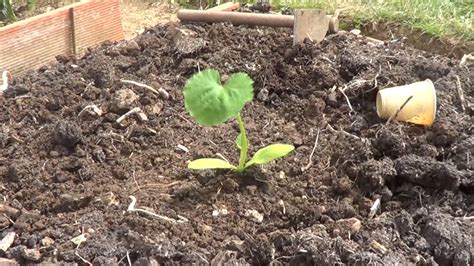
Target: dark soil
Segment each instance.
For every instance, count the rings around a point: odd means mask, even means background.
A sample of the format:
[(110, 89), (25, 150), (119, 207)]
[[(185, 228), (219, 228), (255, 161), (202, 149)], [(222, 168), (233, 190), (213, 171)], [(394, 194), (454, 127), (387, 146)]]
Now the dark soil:
[[(223, 24), (209, 25), (168, 25), (151, 28), (131, 42), (105, 43), (79, 59), (60, 56), (57, 63), (16, 77), (11, 87), (0, 100), (2, 131), (0, 137), (3, 208), (1, 237), (15, 231), (15, 241), (1, 256), (23, 263), (36, 261), (101, 265), (126, 264), (140, 265), (159, 264), (294, 265), (472, 265), (474, 260), (473, 244), (474, 186), (474, 138), (473, 134), (474, 66), (413, 49), (400, 41), (377, 46), (349, 33), (331, 35), (321, 43), (292, 47), (291, 29), (235, 27)], [(239, 159), (233, 142), (239, 131), (234, 120), (217, 127), (201, 127), (193, 121), (184, 109), (182, 86), (196, 70), (213, 67), (226, 74), (245, 70), (255, 81), (255, 100), (244, 108), (243, 115), (249, 133), (251, 154), (265, 145), (276, 142), (291, 143), (298, 148), (287, 157), (240, 175), (224, 171), (190, 171), (185, 168), (189, 160), (221, 154), (234, 163)], [(375, 96), (378, 89), (428, 79), (433, 81), (437, 90), (438, 110), (435, 124), (430, 128), (399, 122), (387, 123), (375, 114)], [(175, 223), (144, 213), (126, 211), (132, 201), (131, 195), (138, 200), (134, 206), (184, 223)], [(115, 120), (134, 107), (139, 107), (149, 118), (144, 121), (132, 114), (119, 125)], [(122, 83), (121, 79), (138, 81), (168, 92), (160, 95), (134, 85)], [(464, 92), (464, 112), (458, 96), (457, 76)], [(100, 116), (91, 108), (81, 112), (87, 105), (96, 104), (102, 110)], [(379, 199), (381, 208), (370, 218), (370, 209)], [(344, 88), (353, 109), (349, 108), (345, 98), (336, 87)], [(318, 139), (310, 167), (302, 172)], [(76, 239), (82, 234), (85, 238), (82, 243)]]

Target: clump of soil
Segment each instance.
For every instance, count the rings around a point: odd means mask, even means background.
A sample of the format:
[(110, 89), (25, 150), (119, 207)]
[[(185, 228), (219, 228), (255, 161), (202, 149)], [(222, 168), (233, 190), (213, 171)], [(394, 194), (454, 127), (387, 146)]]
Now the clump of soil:
[[(474, 202), (472, 154), (474, 78), (472, 65), (460, 66), (458, 61), (415, 50), (399, 42), (376, 45), (349, 33), (332, 34), (319, 44), (309, 42), (293, 48), (291, 30), (226, 25), (170, 24), (150, 28), (130, 42), (106, 43), (79, 58), (58, 57), (58, 63), (18, 76), (1, 99), (1, 169), (3, 205), (11, 207), (0, 219), (3, 228), (0, 238), (15, 231), (15, 241), (1, 256), (20, 262), (65, 262), (105, 264), (189, 263), (200, 264), (211, 263), (323, 265), (330, 264), (413, 264), (468, 265), (473, 263), (472, 218)], [(240, 175), (225, 171), (189, 171), (185, 165), (192, 159), (221, 155), (234, 163), (238, 160), (238, 152), (233, 142), (239, 131), (234, 120), (217, 127), (199, 127), (184, 110), (182, 88), (187, 78), (198, 70), (214, 67), (225, 75), (244, 70), (255, 80), (255, 100), (244, 108), (243, 116), (248, 128), (251, 154), (263, 146), (274, 142), (293, 143), (297, 148), (288, 157)], [(435, 125), (426, 128), (399, 122), (385, 123), (375, 113), (375, 96), (378, 89), (415, 82), (426, 78), (432, 79), (437, 90), (438, 110)], [(120, 80), (131, 80), (166, 90), (169, 98)], [(466, 111), (462, 110), (458, 94), (458, 76), (464, 92)], [(138, 107), (148, 119), (134, 113), (118, 123), (117, 118)], [(130, 195), (138, 199), (134, 207), (148, 212), (132, 211)], [(312, 162), (306, 167), (314, 147)], [(336, 87), (344, 89), (347, 99)]]

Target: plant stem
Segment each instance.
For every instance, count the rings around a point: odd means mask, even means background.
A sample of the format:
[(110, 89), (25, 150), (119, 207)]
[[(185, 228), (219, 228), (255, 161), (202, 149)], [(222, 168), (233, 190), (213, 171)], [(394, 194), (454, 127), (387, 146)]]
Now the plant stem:
[(239, 172), (243, 172), (247, 158), (248, 146), (248, 142), (245, 129), (244, 123), (240, 113), (238, 113), (237, 118), (241, 135), (241, 146), (239, 164), (237, 168), (238, 173)]

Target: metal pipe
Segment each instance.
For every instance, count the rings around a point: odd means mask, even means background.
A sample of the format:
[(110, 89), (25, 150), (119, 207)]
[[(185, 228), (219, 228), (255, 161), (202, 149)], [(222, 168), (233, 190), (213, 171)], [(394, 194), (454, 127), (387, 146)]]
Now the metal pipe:
[(294, 22), (294, 16), (290, 15), (269, 14), (249, 13), (238, 12), (216, 11), (209, 11), (189, 10), (183, 9), (178, 11), (177, 16), (181, 21), (190, 21), (211, 23), (222, 22), (229, 22), (235, 25), (244, 25), (263, 26), (280, 27), (293, 28)]

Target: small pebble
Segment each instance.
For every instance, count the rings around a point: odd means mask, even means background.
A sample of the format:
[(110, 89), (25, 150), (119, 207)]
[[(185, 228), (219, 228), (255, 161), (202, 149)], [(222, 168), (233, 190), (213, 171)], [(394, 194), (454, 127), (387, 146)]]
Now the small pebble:
[(38, 249), (26, 249), (26, 248), (21, 250), (21, 256), (25, 259), (31, 261), (37, 261), (41, 260), (42, 255), (41, 254)]
[(171, 97), (170, 96), (168, 92), (164, 89), (163, 88), (159, 88), (158, 91), (162, 99), (167, 100)]
[(37, 242), (37, 237), (34, 235), (30, 235), (27, 239), (26, 244), (28, 248), (34, 248), (36, 246)]
[(336, 222), (340, 229), (341, 229), (352, 234), (354, 234), (360, 231), (362, 225), (360, 220), (356, 218), (348, 218), (350, 219), (345, 219), (337, 220)]
[(279, 174), (278, 178), (281, 180), (285, 179), (285, 172), (284, 171), (280, 171)]
[(249, 186), (246, 187), (246, 188), (249, 194), (250, 195), (254, 195), (256, 194), (257, 186), (253, 185)]
[(253, 221), (259, 223), (261, 223), (262, 222), (264, 217), (263, 214), (262, 214), (255, 210), (246, 210), (245, 214), (244, 215), (249, 218)]
[(52, 238), (47, 237), (43, 238), (40, 242), (41, 246), (45, 247), (49, 247), (54, 244), (55, 241)]
[(262, 88), (257, 95), (257, 99), (263, 102), (266, 102), (269, 98), (269, 91), (267, 90), (268, 89)]
[(227, 178), (227, 179), (223, 181), (223, 190), (226, 192), (230, 193), (235, 191), (239, 186), (239, 185), (235, 180), (231, 178)]
[(203, 232), (212, 232), (213, 228), (211, 226), (203, 224), (201, 227)]

